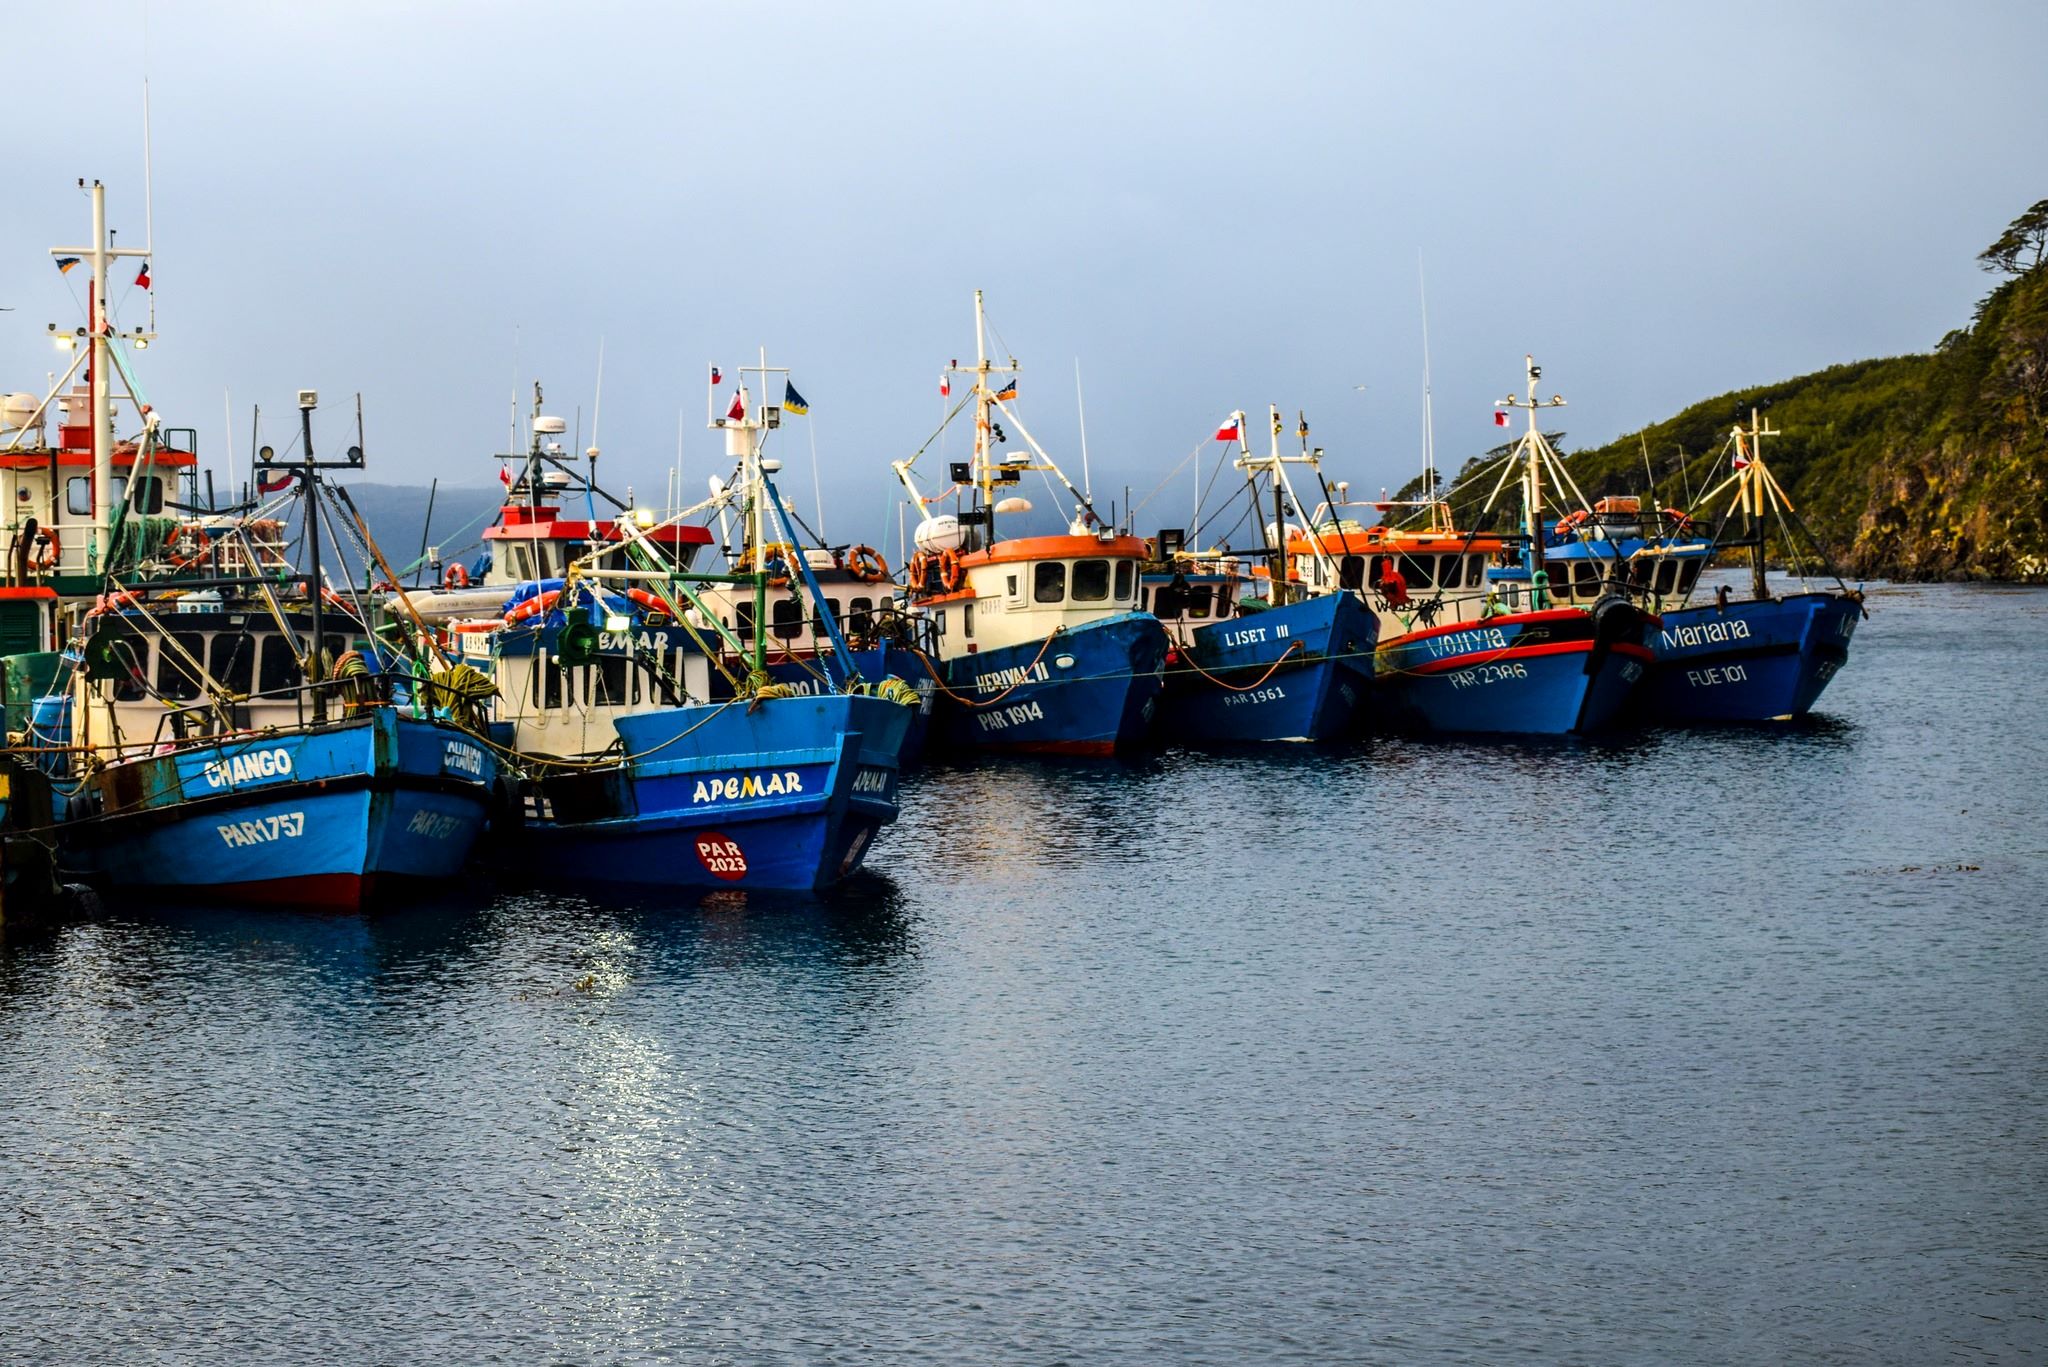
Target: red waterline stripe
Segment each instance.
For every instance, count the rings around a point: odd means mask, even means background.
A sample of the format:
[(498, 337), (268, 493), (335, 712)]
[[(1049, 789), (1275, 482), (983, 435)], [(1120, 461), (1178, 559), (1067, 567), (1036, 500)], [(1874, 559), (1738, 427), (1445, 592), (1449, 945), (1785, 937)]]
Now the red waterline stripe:
[[(1477, 651), (1427, 663), (1404, 671), (1413, 674), (1430, 674), (1483, 665), (1490, 665), (1543, 656), (1590, 652), (1594, 646), (1591, 641), (1542, 643), (1490, 651)], [(1654, 659), (1653, 651), (1646, 647), (1619, 642), (1609, 648), (1613, 653), (1647, 662)]]

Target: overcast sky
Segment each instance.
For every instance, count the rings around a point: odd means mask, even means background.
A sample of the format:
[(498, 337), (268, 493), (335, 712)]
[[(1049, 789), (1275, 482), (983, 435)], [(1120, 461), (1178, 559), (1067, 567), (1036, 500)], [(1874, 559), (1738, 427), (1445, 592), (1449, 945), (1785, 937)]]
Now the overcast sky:
[[(779, 439), (805, 504), (814, 437), (834, 540), (894, 531), (888, 461), (918, 448), (936, 422), (940, 366), (972, 351), (972, 289), (1023, 366), (1022, 415), (1078, 477), (1074, 361), (1083, 368), (1094, 482), (1101, 502), (1150, 491), (1235, 408), (1305, 410), (1334, 478), (1393, 487), (1419, 466), (1422, 372), (1418, 261), (1427, 272), (1438, 447), (1446, 467), (1494, 442), (1490, 402), (1519, 383), (1521, 354), (1535, 351), (1574, 447), (1610, 439), (1704, 396), (1857, 358), (1930, 348), (1989, 285), (1973, 255), (2048, 188), (2048, 5), (1380, 5), (1357, 4), (683, 5), (330, 2), (148, 6), (127, 2), (15, 6), (5, 26), (17, 62), (0, 263), (0, 390), (41, 389), (54, 357), (43, 324), (76, 324), (84, 276), (58, 277), (46, 248), (84, 240), (89, 219), (77, 177), (105, 179), (122, 244), (143, 240), (141, 82), (147, 63), (153, 107), (158, 344), (139, 359), (148, 396), (212, 458), (245, 462), (252, 402), (281, 447), (297, 387), (321, 389), (334, 445), (352, 392), (365, 395), (371, 480), (490, 482), (514, 391), (543, 381), (551, 408), (590, 433), (602, 341), (604, 481), (658, 501), (683, 414), (685, 487), (694, 495), (724, 459), (704, 423), (706, 365), (732, 370), (765, 345), (813, 405)], [(1187, 473), (1139, 516), (1143, 527), (1186, 521)], [(140, 290), (114, 292), (124, 327), (146, 320)]]

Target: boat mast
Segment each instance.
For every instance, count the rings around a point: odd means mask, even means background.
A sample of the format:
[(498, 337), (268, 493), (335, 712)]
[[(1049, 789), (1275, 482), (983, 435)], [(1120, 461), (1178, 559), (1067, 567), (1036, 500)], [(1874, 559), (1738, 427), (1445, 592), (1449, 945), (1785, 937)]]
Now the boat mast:
[(1530, 355), (1525, 355), (1527, 394), (1525, 401), (1511, 393), (1497, 406), (1512, 408), (1526, 408), (1528, 416), (1527, 430), (1520, 443), (1524, 466), (1523, 482), (1525, 547), (1524, 564), (1530, 578), (1532, 611), (1548, 606), (1547, 574), (1543, 571), (1542, 470), (1544, 443), (1537, 426), (1537, 409), (1564, 406), (1565, 401), (1555, 394), (1547, 401), (1537, 399), (1537, 386), (1542, 371)]
[(995, 400), (987, 382), (991, 367), (987, 356), (983, 292), (977, 288), (974, 295), (977, 362), (975, 376), (975, 393), (976, 413), (973, 480), (982, 507), (986, 508), (988, 538), (986, 545), (992, 547), (996, 541), (993, 491), (993, 473), (990, 467), (991, 408)]
[(300, 391), (298, 396), (302, 420), (302, 449), (303, 457), (301, 493), (304, 501), (309, 566), (307, 595), (311, 618), (311, 643), (309, 660), (315, 677), (307, 681), (313, 685), (312, 694), (313, 716), (316, 723), (326, 721), (326, 699), (319, 686), (324, 669), (324, 627), (322, 609), (323, 584), (321, 561), (320, 518), (318, 485), (319, 477), (312, 444), (310, 417), (317, 399), (314, 391)]
[(1770, 597), (1766, 580), (1763, 510), (1764, 488), (1764, 469), (1761, 451), (1762, 436), (1782, 434), (1778, 429), (1763, 427), (1757, 408), (1752, 408), (1750, 428), (1746, 434), (1738, 425), (1735, 435), (1740, 452), (1745, 434), (1749, 442), (1747, 453), (1748, 463), (1743, 470), (1740, 495), (1750, 547), (1750, 562), (1753, 598), (1762, 601)]

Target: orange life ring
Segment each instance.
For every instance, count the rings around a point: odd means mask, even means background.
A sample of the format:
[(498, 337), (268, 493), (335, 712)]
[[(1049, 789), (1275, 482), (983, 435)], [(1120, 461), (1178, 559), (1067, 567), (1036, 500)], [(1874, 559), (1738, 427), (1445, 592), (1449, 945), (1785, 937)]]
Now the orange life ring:
[(922, 591), (927, 580), (932, 558), (927, 552), (920, 550), (912, 555), (907, 566), (907, 580), (909, 588)]
[(203, 527), (193, 525), (180, 529), (177, 537), (181, 539), (189, 532), (196, 540), (193, 550), (188, 554), (174, 559), (173, 569), (183, 569), (202, 561), (212, 547), (212, 539)]
[(672, 618), (679, 616), (674, 606), (650, 591), (639, 587), (633, 587), (626, 590), (626, 598), (650, 612), (659, 613)]
[(511, 625), (544, 614), (552, 609), (560, 595), (560, 590), (548, 590), (531, 599), (516, 605), (504, 614), (504, 623)]
[(1555, 530), (1560, 533), (1574, 529), (1586, 520), (1586, 513), (1582, 509), (1573, 511), (1559, 519), (1555, 525)]
[(39, 526), (36, 542), (32, 543), (27, 562), (28, 571), (37, 574), (49, 573), (55, 570), (61, 557), (61, 543), (57, 529), (52, 526)]
[(1686, 513), (1676, 508), (1667, 507), (1661, 510), (1664, 516), (1672, 520), (1674, 532), (1681, 534), (1693, 530), (1695, 526), (1693, 519)]
[(461, 562), (455, 561), (447, 564), (444, 570), (442, 583), (444, 588), (453, 589), (467, 589), (471, 584), (471, 578), (468, 570)]
[(958, 590), (964, 579), (964, 571), (959, 553), (956, 549), (948, 548), (940, 553), (938, 562), (940, 582), (949, 593)]
[(134, 591), (123, 591), (116, 593), (99, 595), (88, 615), (96, 616), (126, 608), (138, 607), (141, 602), (140, 596)]
[(880, 583), (889, 579), (890, 571), (886, 561), (878, 551), (869, 545), (861, 544), (851, 548), (848, 554), (848, 570), (858, 581), (869, 583)]

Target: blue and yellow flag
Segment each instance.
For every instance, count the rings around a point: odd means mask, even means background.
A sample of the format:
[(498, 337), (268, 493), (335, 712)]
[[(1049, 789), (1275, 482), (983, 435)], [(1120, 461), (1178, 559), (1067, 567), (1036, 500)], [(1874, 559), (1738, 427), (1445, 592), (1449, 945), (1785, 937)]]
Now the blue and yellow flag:
[(802, 415), (807, 415), (809, 411), (808, 403), (786, 378), (783, 407), (786, 412)]
[(79, 257), (60, 257), (55, 259), (56, 268), (62, 273), (67, 273), (81, 261)]

